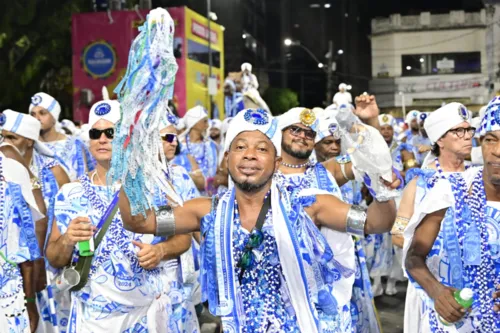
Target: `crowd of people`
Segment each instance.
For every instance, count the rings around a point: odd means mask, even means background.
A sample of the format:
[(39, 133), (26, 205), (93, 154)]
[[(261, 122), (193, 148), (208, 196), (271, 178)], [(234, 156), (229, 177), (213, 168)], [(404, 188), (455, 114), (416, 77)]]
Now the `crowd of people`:
[[(382, 333), (373, 298), (398, 293), (397, 282), (407, 285), (404, 324), (404, 332), (499, 332), (500, 229), (500, 97), (496, 97), (473, 118), (473, 113), (460, 103), (449, 103), (431, 112), (410, 111), (403, 122), (379, 110), (375, 96), (365, 93), (352, 99), (343, 84), (333, 104), (325, 108), (296, 107), (274, 118), (272, 110), (243, 107), (240, 94), (227, 99), (225, 119), (211, 119), (203, 106), (192, 107), (179, 119), (168, 110), (158, 110), (159, 122), (134, 123), (144, 131), (127, 130), (124, 136), (120, 129), (131, 110), (126, 110), (123, 96), (111, 101), (106, 95), (92, 106), (87, 123), (79, 128), (67, 120), (59, 122), (62, 107), (54, 97), (42, 92), (35, 94), (21, 112), (6, 110), (0, 113), (0, 326), (3, 333), (101, 332), (116, 333), (151, 332), (200, 333), (199, 315), (207, 310), (220, 319), (223, 332)], [(153, 141), (141, 136), (145, 146), (157, 145), (158, 151), (149, 158), (131, 163), (138, 155), (129, 152), (136, 133), (152, 135)], [(249, 91), (259, 86), (247, 63), (242, 81)], [(133, 165), (134, 178), (120, 178), (116, 173), (124, 164)], [(226, 81), (226, 95), (235, 94), (235, 82)], [(144, 183), (154, 185), (142, 192)], [(153, 173), (160, 176), (144, 180)]]

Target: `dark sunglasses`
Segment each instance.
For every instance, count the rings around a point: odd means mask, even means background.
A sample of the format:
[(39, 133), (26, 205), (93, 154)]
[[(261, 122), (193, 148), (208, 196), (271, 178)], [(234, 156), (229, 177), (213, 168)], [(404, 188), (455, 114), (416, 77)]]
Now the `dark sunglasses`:
[(108, 128), (103, 130), (95, 129), (90, 129), (89, 132), (89, 138), (92, 140), (96, 140), (100, 139), (103, 133), (104, 133), (107, 138), (109, 139), (113, 139), (114, 137), (114, 128)]
[(166, 142), (171, 143), (175, 141), (177, 141), (177, 134), (167, 133), (168, 134), (161, 135), (161, 139)]
[(461, 127), (459, 128), (453, 129), (448, 131), (447, 133), (454, 133), (458, 138), (462, 138), (465, 136), (465, 132), (466, 133), (471, 137), (475, 136), (476, 128), (472, 127), (465, 128)]
[(300, 136), (301, 133), (304, 133), (304, 136), (309, 139), (314, 140), (316, 136), (316, 132), (312, 130), (302, 128), (298, 126), (293, 125), (286, 128), (286, 130), (290, 130), (290, 134), (297, 137)]

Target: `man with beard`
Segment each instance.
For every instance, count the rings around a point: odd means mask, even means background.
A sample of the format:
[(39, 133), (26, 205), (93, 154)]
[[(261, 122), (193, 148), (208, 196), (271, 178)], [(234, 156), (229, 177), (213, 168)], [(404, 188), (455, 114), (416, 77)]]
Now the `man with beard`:
[(94, 169), (94, 162), (86, 146), (80, 139), (62, 134), (56, 131), (56, 127), (61, 111), (61, 107), (57, 101), (51, 96), (45, 93), (41, 92), (34, 95), (31, 99), (31, 103), (29, 109), (29, 113), (41, 123), (41, 128), (40, 135), (41, 139), (64, 163), (71, 181), (77, 180), (77, 178)]
[(209, 135), (210, 139), (215, 142), (218, 146), (220, 151), (221, 139), (221, 134), (222, 122), (218, 119), (212, 119), (211, 121), (210, 119)]
[(413, 110), (408, 113), (406, 117), (405, 122), (409, 128), (404, 132), (405, 136), (402, 141), (410, 143), (413, 137), (419, 134), (419, 130), (418, 119), (421, 111)]
[(428, 117), (431, 114), (427, 112), (422, 112), (419, 116), (419, 134), (414, 136), (411, 141), (406, 142), (410, 143), (413, 147), (414, 154), (419, 165), (423, 166), (424, 161), (429, 154), (432, 148), (432, 143), (427, 134), (425, 127), (425, 122)]
[[(500, 100), (497, 96), (489, 104), (479, 129), (482, 151), (484, 158), (484, 167), (470, 168), (463, 173), (450, 175), (445, 179), (439, 180), (418, 205), (404, 233), (405, 267), (412, 278), (412, 282), (418, 290), (423, 305), (421, 321), (421, 331), (446, 332), (498, 332), (500, 328), (500, 321), (497, 313), (493, 311), (494, 307), (493, 292), (500, 281), (499, 258), (498, 254), (500, 214), (499, 210), (500, 192), (500, 153)], [(452, 140), (462, 145), (462, 154), (466, 148), (470, 151), (474, 129), (468, 121), (447, 132), (438, 140), (433, 139), (432, 130), (437, 130), (426, 126), (430, 138), (438, 145), (440, 153), (448, 155), (451, 147), (445, 148), (444, 140)], [(473, 293), (473, 303), (470, 310), (463, 308), (455, 299), (453, 292), (467, 288)], [(462, 106), (458, 111), (464, 120), (468, 118), (468, 111)]]
[[(310, 161), (320, 121), (317, 120), (315, 115), (311, 110), (303, 108), (294, 108), (279, 117), (280, 121), (279, 127), (282, 131), (283, 138), (282, 143), (282, 162), (277, 177), (278, 181), (294, 195), (300, 196), (301, 191), (306, 192), (311, 189), (320, 189), (340, 199), (349, 202), (350, 199), (345, 197), (340, 188), (343, 185), (354, 179), (354, 169), (347, 156), (331, 159), (324, 162), (314, 163)], [(351, 236), (344, 232), (337, 232), (323, 227), (322, 232), (332, 248), (335, 259), (349, 271), (355, 271), (356, 267), (355, 246)], [(360, 95), (356, 100), (358, 108), (353, 112), (366, 122), (378, 127), (378, 108), (374, 96)], [(335, 285), (334, 291), (340, 307), (349, 305), (355, 276), (344, 275), (334, 283)], [(342, 117), (346, 113), (351, 114), (351, 108), (342, 104), (337, 115)], [(345, 320), (350, 322), (350, 311), (343, 313)], [(325, 151), (320, 151), (320, 155), (325, 155)], [(333, 130), (334, 123), (329, 130)], [(389, 151), (385, 148), (387, 156)], [(375, 135), (381, 135), (377, 131)]]
[[(235, 185), (219, 198), (200, 198), (184, 203), (183, 207), (171, 208), (163, 207), (155, 211), (147, 209), (146, 218), (142, 215), (132, 216), (127, 192), (131, 193), (132, 187), (120, 193), (120, 207), (125, 227), (135, 232), (164, 235), (192, 232), (201, 229), (203, 240), (201, 246), (201, 281), (204, 300), (208, 299), (210, 311), (215, 315), (221, 316), (225, 330), (237, 332), (351, 332), (350, 327), (346, 331), (337, 307), (338, 303), (332, 293), (333, 274), (346, 274), (345, 268), (334, 260), (330, 248), (314, 224), (336, 230), (354, 232), (359, 235), (385, 231), (391, 224), (386, 217), (394, 217), (394, 201), (378, 202), (371, 205), (366, 213), (329, 195), (317, 195), (313, 193), (304, 197), (292, 197), (272, 178), (281, 163), (281, 133), (276, 120), (265, 111), (248, 109), (234, 117), (226, 138), (225, 157), (231, 178)], [(358, 226), (351, 230), (355, 221)], [(313, 274), (320, 271), (324, 274)]]

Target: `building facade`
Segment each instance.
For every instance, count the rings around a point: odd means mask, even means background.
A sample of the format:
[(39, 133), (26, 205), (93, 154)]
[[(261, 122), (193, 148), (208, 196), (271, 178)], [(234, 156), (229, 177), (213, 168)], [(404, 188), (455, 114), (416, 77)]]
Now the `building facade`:
[(379, 106), (388, 111), (401, 110), (404, 102), (406, 108), (416, 109), (424, 111), (436, 109), (444, 103), (455, 101), (463, 103), (472, 110), (476, 110), (488, 102), (494, 91), (496, 78), (492, 71), (492, 64), (497, 63), (492, 36), (494, 16), (487, 8), (477, 12), (452, 11), (446, 14), (433, 14), (424, 11), (420, 15), (402, 16), (396, 13), (387, 18), (376, 18), (371, 21), (372, 31), (371, 35), (372, 77), (370, 84), (370, 93), (376, 94)]

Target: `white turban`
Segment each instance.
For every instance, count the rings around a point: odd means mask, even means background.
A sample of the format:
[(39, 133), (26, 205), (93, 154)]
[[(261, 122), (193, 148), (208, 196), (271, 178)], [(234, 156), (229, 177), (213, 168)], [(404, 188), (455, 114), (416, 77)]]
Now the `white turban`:
[(346, 90), (347, 90), (347, 85), (345, 83), (341, 83), (338, 88), (339, 90), (339, 91), (343, 89)]
[(29, 107), (29, 112), (31, 112), (34, 107), (39, 106), (47, 110), (53, 117), (58, 122), (61, 111), (61, 107), (57, 100), (51, 96), (42, 92), (40, 92), (31, 97), (31, 103)]
[(249, 70), (247, 71), (252, 72), (252, 65), (249, 63), (244, 63), (241, 65), (241, 69), (242, 71)]
[(175, 126), (176, 130), (179, 131), (185, 129), (186, 125), (185, 127), (185, 122), (184, 118), (179, 118), (176, 125)]
[(72, 121), (67, 119), (63, 119), (61, 122), (61, 126), (64, 128), (65, 128), (70, 131), (72, 135), (76, 134), (77, 133), (77, 129), (76, 126)]
[(210, 125), (209, 129), (214, 128), (218, 129), (220, 132), (222, 129), (222, 122), (218, 119), (214, 119), (210, 120)]
[(381, 126), (390, 126), (394, 128), (394, 127), (396, 124), (395, 118), (392, 115), (388, 114), (383, 114), (378, 116), (379, 124)]
[(232, 142), (240, 133), (250, 131), (259, 131), (267, 136), (272, 142), (275, 147), (278, 156), (281, 156), (281, 148), (282, 134), (278, 127), (278, 120), (264, 110), (260, 109), (247, 109), (240, 112), (232, 119), (231, 124), (226, 135), (224, 150), (225, 152), (229, 151), (230, 146)]
[(486, 109), (484, 116), (481, 121), (481, 124), (478, 130), (480, 136), (485, 136), (487, 132), (500, 131), (500, 97), (496, 97), (491, 100)]
[(43, 155), (50, 156), (55, 156), (52, 150), (48, 148), (45, 144), (39, 141), (40, 131), (41, 127), (41, 123), (35, 118), (30, 115), (20, 113), (9, 109), (2, 112), (5, 117), (5, 122), (2, 127), (3, 129), (11, 132), (23, 137), (34, 141), (34, 147), (36, 151)]
[(328, 116), (324, 116), (319, 118), (319, 123), (317, 135), (315, 139), (315, 143), (317, 143), (329, 136), (333, 136), (335, 140), (341, 139), (340, 138), (340, 131), (338, 123), (335, 117)]
[(405, 121), (406, 124), (410, 125), (412, 121), (416, 119), (418, 122), (418, 118), (420, 114), (420, 111), (415, 110), (411, 110), (407, 115)]
[(187, 111), (183, 118), (184, 119), (185, 131), (180, 135), (182, 136), (186, 136), (195, 125), (200, 121), (206, 118), (208, 118), (208, 116), (207, 112), (204, 107), (200, 106), (195, 106)]
[(223, 134), (227, 133), (230, 124), (233, 119), (233, 117), (227, 117), (229, 118), (225, 118), (222, 122), (221, 130), (222, 134)]
[(91, 108), (89, 115), (89, 121), (88, 123), (91, 129), (100, 119), (106, 120), (114, 124), (115, 124), (119, 121), (121, 116), (120, 103), (116, 100), (104, 100), (106, 101), (101, 101), (94, 104)]
[(170, 126), (172, 126), (176, 127), (177, 124), (178, 126), (179, 120), (174, 114), (173, 114), (167, 111), (162, 117), (162, 118), (160, 121), (160, 130), (162, 130)]
[(459, 103), (453, 102), (454, 103), (449, 103), (433, 112), (427, 118), (424, 125), (425, 130), (432, 143), (436, 143), (446, 132), (465, 121), (470, 123), (471, 119), (470, 114), (466, 107)]
[(314, 131), (316, 131), (318, 126), (318, 122), (316, 114), (312, 110), (302, 107), (297, 107), (291, 109), (285, 113), (278, 117), (279, 123), (279, 129), (282, 130), (291, 125), (299, 123), (303, 124), (305, 126), (310, 127)]

